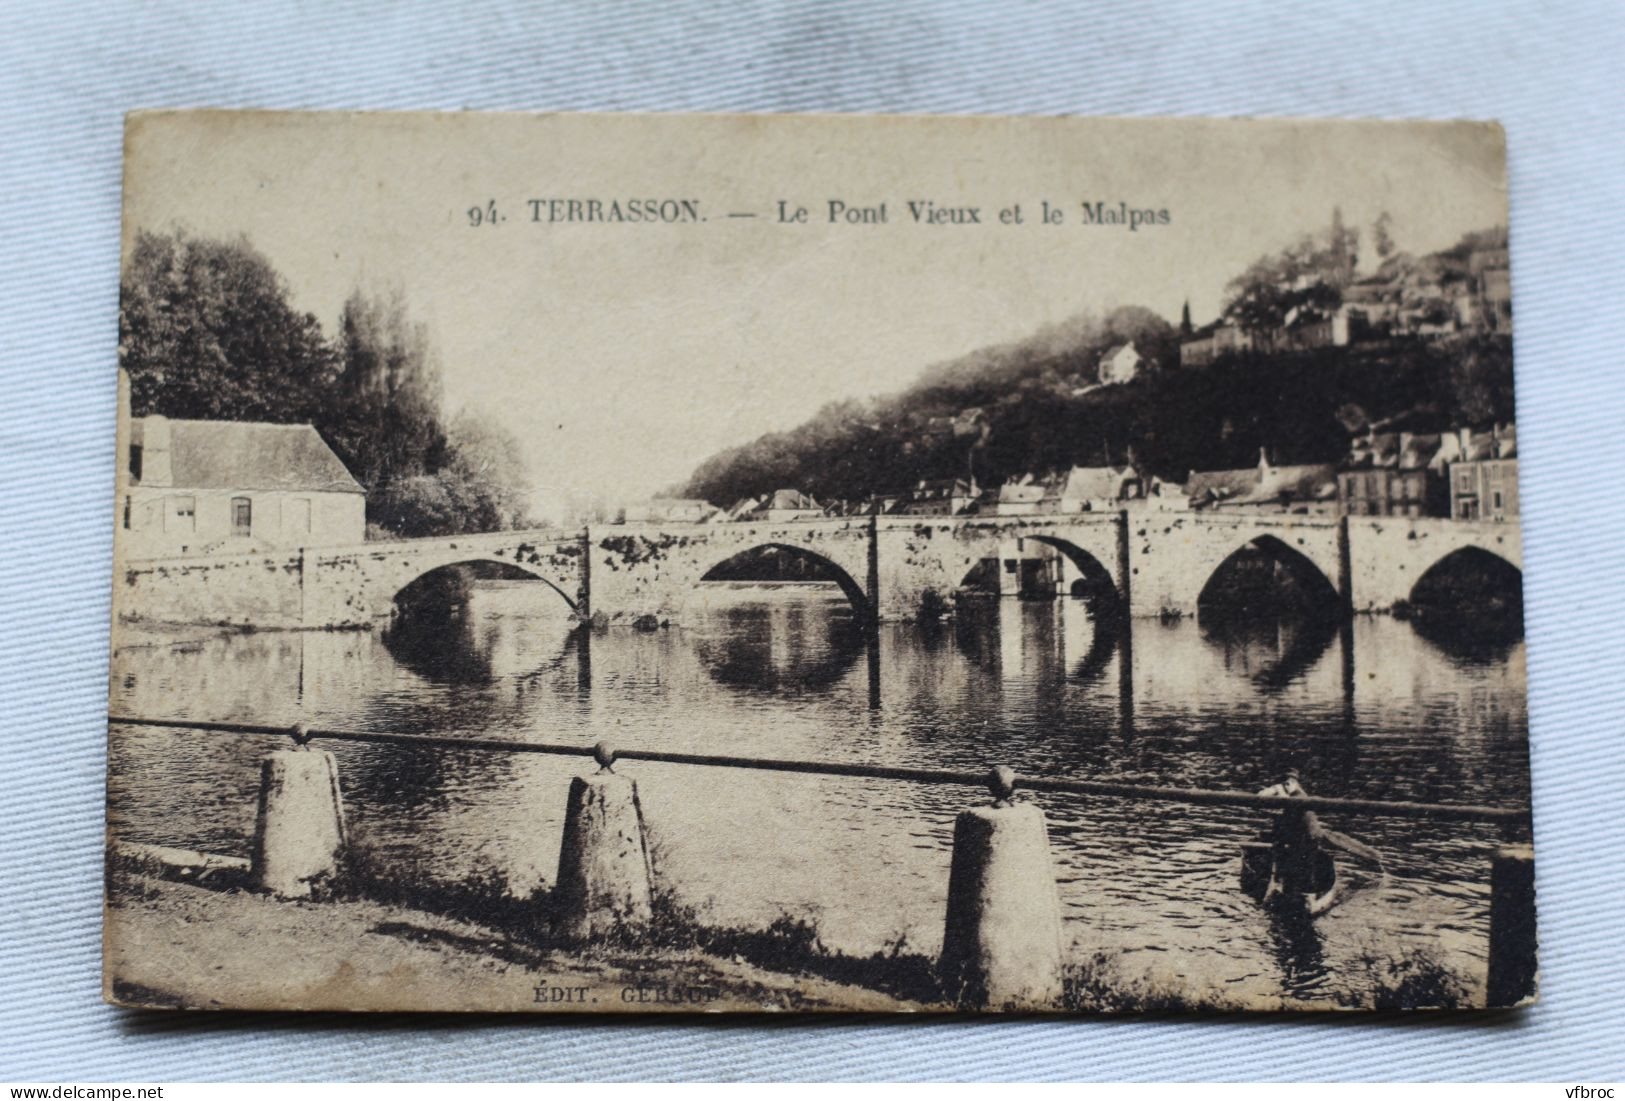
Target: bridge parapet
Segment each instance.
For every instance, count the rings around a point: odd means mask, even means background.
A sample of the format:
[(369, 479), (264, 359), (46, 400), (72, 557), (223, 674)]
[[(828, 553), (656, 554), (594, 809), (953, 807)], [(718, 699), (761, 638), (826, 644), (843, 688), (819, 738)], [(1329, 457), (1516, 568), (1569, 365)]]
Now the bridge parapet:
[(1410, 598), (1417, 581), (1440, 560), (1471, 546), (1522, 568), (1521, 533), (1516, 523), (1389, 517), (1337, 518), (1266, 514), (1129, 510), (1123, 512), (1003, 516), (836, 517), (699, 524), (640, 523), (592, 526), (581, 533), (541, 529), (231, 555), (128, 561), (116, 599), (120, 616), (172, 622), (241, 624), (275, 628), (367, 626), (391, 611), (395, 595), (417, 578), (441, 567), (468, 562), (497, 562), (549, 583), (581, 615), (594, 610), (621, 617), (677, 617), (709, 570), (743, 551), (777, 546), (822, 559), (833, 568), (848, 596), (864, 613), (887, 619), (912, 619), (937, 604), (947, 605), (975, 567), (992, 558), (1007, 570), (1013, 559), (1059, 554), (1086, 576), (1109, 577), (1133, 615), (1195, 614), (1202, 589), (1227, 558), (1248, 544), (1263, 545), (1279, 556), (1300, 556), (1321, 572), (1354, 611), (1382, 611)]
[(404, 556), (423, 555), (450, 546), (479, 550), (492, 550), (520, 544), (551, 545), (581, 542), (584, 530), (526, 529), (508, 531), (442, 536), (365, 541), (360, 543), (327, 545), (302, 549), (311, 557), (339, 557), (366, 554), (400, 555)]

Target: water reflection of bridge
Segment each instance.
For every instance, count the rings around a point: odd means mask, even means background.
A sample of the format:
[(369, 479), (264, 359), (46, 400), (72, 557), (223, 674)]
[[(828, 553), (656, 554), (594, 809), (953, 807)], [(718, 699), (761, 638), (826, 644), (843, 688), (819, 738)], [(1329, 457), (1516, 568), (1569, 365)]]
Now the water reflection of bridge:
[[(789, 591), (733, 594), (676, 630), (646, 634), (599, 631), (553, 619), (538, 627), (519, 617), (495, 648), (485, 641), (491, 625), (460, 625), (457, 631), (391, 630), (382, 638), (401, 665), (429, 681), (489, 686), (501, 679), (522, 693), (528, 683), (571, 676), (582, 698), (684, 662), (728, 693), (789, 702), (860, 692), (852, 704), (873, 710), (920, 707), (920, 693), (939, 696), (939, 708), (1067, 708), (1083, 700), (1091, 712), (1116, 710), (1112, 731), (1130, 737), (1136, 733), (1136, 708), (1148, 699), (1159, 715), (1171, 701), (1213, 712), (1262, 712), (1278, 718), (1303, 708), (1314, 713), (1316, 725), (1354, 730), (1357, 697), (1409, 699), (1415, 691), (1394, 678), (1426, 676), (1431, 665), (1455, 671), (1506, 666), (1511, 645), (1489, 655), (1392, 620), (1343, 620), (1273, 615), (1141, 623), (1136, 632), (1080, 600), (965, 600), (952, 618), (866, 629), (833, 587), (799, 586)], [(1355, 633), (1381, 625), (1389, 641), (1363, 649), (1364, 668), (1357, 668)], [(465, 657), (447, 661), (442, 652), (452, 637)], [(601, 648), (610, 664), (600, 671), (593, 653)], [(1395, 648), (1394, 631), (1415, 643)], [(1011, 716), (1026, 725), (1034, 715)], [(1058, 712), (1056, 727), (1071, 725)]]

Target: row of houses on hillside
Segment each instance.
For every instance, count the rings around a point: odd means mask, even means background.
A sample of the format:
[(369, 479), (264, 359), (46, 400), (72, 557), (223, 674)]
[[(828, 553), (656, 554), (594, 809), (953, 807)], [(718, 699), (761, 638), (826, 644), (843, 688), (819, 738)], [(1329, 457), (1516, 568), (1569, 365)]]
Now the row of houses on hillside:
[(1439, 258), (1394, 257), (1375, 273), (1338, 288), (1338, 305), (1324, 309), (1305, 305), (1290, 309), (1276, 328), (1265, 331), (1248, 330), (1229, 318), (1220, 318), (1188, 334), (1180, 343), (1181, 367), (1203, 366), (1230, 354), (1244, 352), (1277, 353), (1404, 337), (1435, 339), (1463, 332), (1511, 333), (1512, 325), (1510, 274), (1505, 247), (1470, 252), (1465, 266), (1451, 266)]
[(1338, 476), (1339, 511), (1348, 515), (1446, 516), (1464, 520), (1506, 520), (1519, 515), (1516, 428), (1512, 423), (1477, 432), (1467, 427), (1440, 434), (1370, 431), (1355, 440)]
[(1467, 427), (1438, 434), (1370, 431), (1354, 439), (1346, 458), (1338, 464), (1274, 465), (1262, 450), (1257, 467), (1193, 472), (1183, 487), (1187, 506), (1195, 510), (1276, 511), (1307, 515), (1447, 517), (1463, 520), (1510, 520), (1519, 515), (1515, 426), (1507, 423), (1479, 433)]
[(1432, 434), (1370, 430), (1354, 439), (1342, 463), (1278, 464), (1261, 448), (1257, 464), (1244, 468), (1192, 471), (1183, 483), (1166, 481), (1133, 464), (1070, 468), (1047, 476), (1023, 475), (992, 487), (980, 487), (973, 478), (923, 479), (908, 489), (876, 494), (863, 501), (821, 503), (801, 491), (786, 489), (721, 510), (696, 501), (655, 502), (645, 518), (678, 522), (773, 522), (835, 516), (1027, 516), (1129, 510), (1287, 513), (1314, 516), (1393, 516), (1504, 520), (1518, 516), (1515, 425), (1507, 424), (1480, 433), (1467, 428)]

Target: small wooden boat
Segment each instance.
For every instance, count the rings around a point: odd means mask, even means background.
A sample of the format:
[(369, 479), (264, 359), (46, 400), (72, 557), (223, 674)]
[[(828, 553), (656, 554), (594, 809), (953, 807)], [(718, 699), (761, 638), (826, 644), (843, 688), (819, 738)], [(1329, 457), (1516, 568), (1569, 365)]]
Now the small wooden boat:
[(1313, 918), (1331, 909), (1342, 898), (1345, 883), (1332, 856), (1323, 849), (1316, 852), (1309, 884), (1298, 887), (1285, 883), (1276, 866), (1275, 846), (1269, 842), (1243, 842), (1240, 884), (1242, 891), (1266, 907), (1272, 909), (1301, 912)]

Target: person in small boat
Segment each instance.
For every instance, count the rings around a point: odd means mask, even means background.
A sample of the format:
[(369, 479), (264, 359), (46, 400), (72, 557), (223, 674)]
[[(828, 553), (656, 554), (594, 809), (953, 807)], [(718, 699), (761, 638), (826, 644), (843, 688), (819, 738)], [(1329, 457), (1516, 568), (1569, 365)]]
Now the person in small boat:
[[(1323, 843), (1329, 840), (1328, 833), (1311, 810), (1286, 807), (1281, 810), (1271, 829), (1269, 837), (1273, 850), (1272, 873), (1265, 900), (1281, 895), (1297, 896), (1314, 893), (1317, 867)], [(1288, 769), (1283, 781), (1260, 791), (1259, 795), (1295, 799), (1307, 798), (1308, 793), (1302, 785), (1299, 769)]]
[[(1310, 896), (1324, 893), (1337, 879), (1325, 850), (1336, 849), (1382, 867), (1382, 857), (1375, 849), (1342, 833), (1325, 827), (1313, 811), (1286, 806), (1278, 815), (1269, 833), (1272, 855), (1270, 880), (1263, 900)], [(1284, 781), (1261, 790), (1259, 795), (1292, 799), (1308, 798), (1299, 769), (1287, 769)]]

